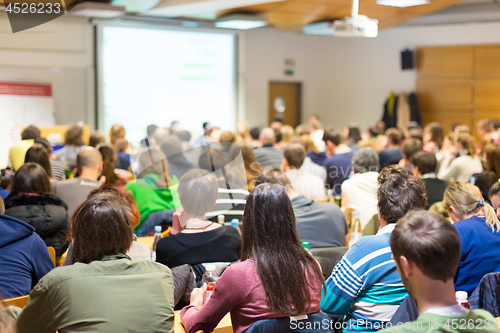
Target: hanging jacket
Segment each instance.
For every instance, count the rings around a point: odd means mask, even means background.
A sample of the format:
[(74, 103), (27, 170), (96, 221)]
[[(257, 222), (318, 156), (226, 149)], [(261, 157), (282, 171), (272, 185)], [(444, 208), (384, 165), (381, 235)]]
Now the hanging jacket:
[(67, 211), (67, 205), (58, 197), (52, 194), (40, 193), (11, 192), (5, 201), (5, 215), (12, 216), (29, 224), (35, 228), (36, 233), (40, 236), (47, 246), (55, 247), (57, 257), (61, 255), (67, 250), (69, 244), (66, 238), (69, 229), (69, 221)]
[(384, 111), (382, 119), (386, 126), (386, 129), (397, 126), (397, 111), (396, 113), (398, 102), (398, 96), (391, 92), (390, 96), (389, 97), (384, 105)]
[(415, 121), (416, 122), (421, 126), (422, 126), (422, 120), (417, 101), (417, 97), (415, 93), (411, 92), (408, 96), (408, 102), (410, 109), (410, 115), (411, 121)]
[(396, 127), (402, 129), (406, 128), (407, 124), (410, 120), (411, 119), (410, 112), (410, 107), (408, 103), (408, 95), (405, 93), (401, 93), (398, 98), (398, 103), (396, 111), (397, 115), (397, 122)]

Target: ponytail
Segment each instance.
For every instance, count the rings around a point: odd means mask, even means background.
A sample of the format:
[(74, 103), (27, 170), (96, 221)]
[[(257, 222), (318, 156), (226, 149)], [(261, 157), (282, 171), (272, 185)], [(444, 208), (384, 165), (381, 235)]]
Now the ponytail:
[(472, 214), (476, 216), (485, 217), (486, 223), (492, 230), (492, 232), (500, 232), (500, 222), (497, 217), (493, 208), (489, 204), (485, 203), (480, 191), (478, 187), (469, 183), (455, 182), (449, 185), (444, 194), (443, 207), (446, 211), (452, 206), (461, 220), (466, 216)]
[(467, 151), (468, 155), (472, 156), (470, 157), (475, 157), (476, 155), (476, 142), (473, 136), (467, 133), (459, 133), (457, 139), (457, 143), (459, 143), (462, 145), (463, 149)]
[(120, 185), (124, 185), (125, 181), (116, 174), (114, 170), (115, 158), (115, 154), (113, 148), (106, 144), (102, 144), (97, 146), (97, 148), (101, 154), (103, 158), (103, 164), (102, 175), (106, 178), (105, 184), (113, 186)]

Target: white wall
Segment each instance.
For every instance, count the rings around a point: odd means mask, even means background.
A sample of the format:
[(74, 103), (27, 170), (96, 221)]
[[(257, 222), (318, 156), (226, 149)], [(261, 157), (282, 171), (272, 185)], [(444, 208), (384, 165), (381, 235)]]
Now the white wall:
[[(82, 121), (93, 126), (94, 118), (94, 100), (93, 29), (86, 19), (63, 17), (31, 29), (13, 34), (6, 13), (1, 13), (0, 18), (0, 77), (1, 81), (33, 82), (51, 83), (53, 93), (56, 124), (67, 124)], [(6, 109), (0, 112), (8, 112)]]
[[(352, 38), (347, 39), (322, 36), (307, 36), (264, 29), (245, 32), (245, 56), (247, 67), (245, 75), (247, 117), (252, 125), (259, 125), (267, 121), (268, 82), (274, 80), (300, 81), (304, 84), (303, 101), (303, 121), (307, 120), (307, 114), (316, 113), (320, 115), (324, 123), (342, 127), (350, 122), (357, 122), (363, 129), (381, 118), (383, 104), (390, 91), (411, 91), (415, 89), (416, 71), (401, 71), (400, 66), (400, 52), (406, 48), (413, 49), (420, 46), (428, 46), (500, 43), (500, 23), (490, 23), (407, 27), (393, 28), (381, 31), (376, 39)], [(292, 77), (285, 77), (284, 72), (284, 61), (287, 57), (296, 60), (296, 74)]]

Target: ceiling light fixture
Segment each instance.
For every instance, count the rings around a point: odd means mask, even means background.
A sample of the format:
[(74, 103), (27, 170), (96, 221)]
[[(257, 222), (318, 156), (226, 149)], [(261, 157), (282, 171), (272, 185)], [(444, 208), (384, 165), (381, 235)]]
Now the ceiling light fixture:
[(392, 6), (397, 7), (408, 7), (422, 5), (428, 4), (432, 1), (428, 0), (376, 0), (376, 3), (380, 5)]
[(79, 2), (73, 9), (68, 12), (68, 15), (100, 18), (113, 18), (122, 16), (126, 15), (125, 7), (119, 6), (114, 6), (106, 3), (102, 3), (87, 1)]
[(217, 19), (214, 25), (218, 28), (223, 28), (232, 29), (245, 30), (257, 28), (267, 26), (268, 22), (266, 18), (255, 15), (249, 14), (230, 14)]

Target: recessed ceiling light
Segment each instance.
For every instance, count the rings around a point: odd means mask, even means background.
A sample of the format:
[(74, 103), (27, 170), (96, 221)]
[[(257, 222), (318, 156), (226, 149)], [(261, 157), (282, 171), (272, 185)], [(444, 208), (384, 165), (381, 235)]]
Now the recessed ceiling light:
[(214, 23), (215, 27), (232, 29), (245, 30), (257, 28), (262, 27), (267, 25), (267, 19), (256, 15), (244, 14), (231, 14), (220, 18)]
[(392, 6), (397, 7), (407, 7), (421, 5), (428, 4), (432, 1), (428, 0), (376, 0), (376, 3), (380, 5)]

